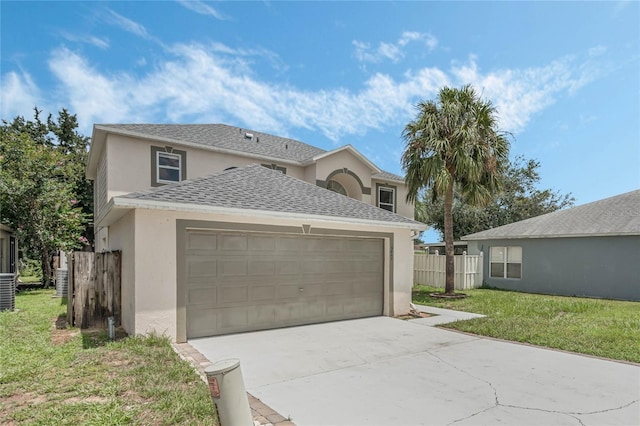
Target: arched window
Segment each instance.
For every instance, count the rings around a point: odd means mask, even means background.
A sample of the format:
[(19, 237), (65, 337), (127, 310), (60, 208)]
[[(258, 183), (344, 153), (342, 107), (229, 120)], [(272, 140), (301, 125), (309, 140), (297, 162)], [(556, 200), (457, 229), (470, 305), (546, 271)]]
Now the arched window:
[(334, 180), (330, 180), (327, 184), (327, 189), (340, 194), (343, 195), (347, 196), (347, 193), (343, 185), (338, 182)]

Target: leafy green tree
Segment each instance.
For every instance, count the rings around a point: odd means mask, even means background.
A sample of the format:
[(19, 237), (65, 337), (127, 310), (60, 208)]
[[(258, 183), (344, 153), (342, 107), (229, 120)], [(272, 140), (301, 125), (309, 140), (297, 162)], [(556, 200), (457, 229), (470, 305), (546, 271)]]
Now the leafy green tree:
[(402, 158), (408, 190), (407, 201), (416, 201), (421, 193), (428, 189), (433, 201), (442, 199), (443, 206), (446, 265), (445, 294), (454, 294), (453, 206), (455, 193), (465, 203), (479, 207), (491, 201), (493, 194), (499, 191), (508, 162), (509, 144), (505, 134), (497, 128), (496, 111), (490, 101), (482, 100), (471, 86), (467, 85), (459, 89), (446, 87), (440, 90), (436, 101), (420, 102), (417, 106), (418, 112), (416, 118), (408, 123), (403, 130), (403, 137), (406, 143)]
[[(520, 156), (509, 164), (503, 182), (503, 188), (485, 207), (479, 208), (465, 204), (459, 195), (454, 196), (453, 211), (453, 232), (454, 240), (458, 240), (465, 235), (471, 234), (573, 206), (575, 199), (569, 194), (561, 194), (550, 189), (541, 190), (536, 187), (540, 181), (539, 169), (540, 163), (534, 160), (527, 160)], [(416, 203), (417, 219), (429, 225), (444, 235), (444, 225), (443, 204), (442, 200), (433, 200), (428, 194), (424, 194), (423, 199)]]
[(47, 285), (51, 277), (50, 257), (57, 249), (72, 250), (89, 244), (93, 234), (91, 226), (92, 194), (85, 186), (84, 169), (88, 139), (80, 136), (75, 130), (77, 124), (75, 117), (62, 110), (56, 123), (49, 117), (45, 124), (40, 118), (40, 111), (36, 109), (34, 121), (27, 121), (22, 117), (17, 117), (10, 123), (4, 122), (0, 129), (0, 220), (15, 229), (22, 246), (32, 256), (37, 256), (41, 260), (44, 280)]

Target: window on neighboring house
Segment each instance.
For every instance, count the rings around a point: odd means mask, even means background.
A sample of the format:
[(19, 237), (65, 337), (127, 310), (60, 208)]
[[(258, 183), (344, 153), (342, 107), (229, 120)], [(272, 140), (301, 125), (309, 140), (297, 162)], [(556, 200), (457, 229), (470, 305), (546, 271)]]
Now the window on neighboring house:
[(490, 247), (490, 277), (501, 278), (521, 279), (522, 271), (522, 248), (517, 246), (510, 246), (506, 247)]
[(151, 182), (152, 186), (158, 186), (183, 181), (186, 177), (186, 151), (175, 150), (170, 147), (161, 148), (151, 146), (152, 162), (152, 171)]
[(334, 180), (330, 180), (327, 184), (327, 189), (334, 192), (347, 196), (348, 195), (346, 190), (343, 185), (338, 182)]
[(396, 195), (396, 191), (395, 187), (385, 186), (378, 186), (378, 198), (378, 207), (392, 212), (396, 212), (395, 201)]
[(262, 166), (267, 168), (270, 169), (279, 171), (283, 173), (284, 174), (286, 174), (286, 168), (284, 167), (278, 166), (275, 164), (261, 164)]

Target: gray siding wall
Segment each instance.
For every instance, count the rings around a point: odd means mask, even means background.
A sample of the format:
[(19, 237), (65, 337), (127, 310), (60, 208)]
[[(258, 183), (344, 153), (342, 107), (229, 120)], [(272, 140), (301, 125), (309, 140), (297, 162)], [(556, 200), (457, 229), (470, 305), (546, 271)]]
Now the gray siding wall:
[[(469, 241), (469, 254), (484, 253), (484, 283), (490, 286), (505, 289), (536, 293), (630, 300), (640, 301), (640, 236), (612, 236), (600, 237), (491, 240)], [(522, 279), (490, 278), (490, 250), (491, 246), (522, 246)]]

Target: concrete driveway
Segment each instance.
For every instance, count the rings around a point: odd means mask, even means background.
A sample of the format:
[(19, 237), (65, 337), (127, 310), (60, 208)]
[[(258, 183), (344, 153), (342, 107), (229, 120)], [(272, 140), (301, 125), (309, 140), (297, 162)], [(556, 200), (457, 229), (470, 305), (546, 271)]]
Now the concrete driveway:
[(560, 352), (476, 337), (432, 327), (420, 320), (406, 321), (385, 317), (371, 318), (191, 340), (191, 344), (213, 362), (227, 358), (240, 358), (247, 391), (298, 425), (491, 425), (640, 425), (640, 367)]

